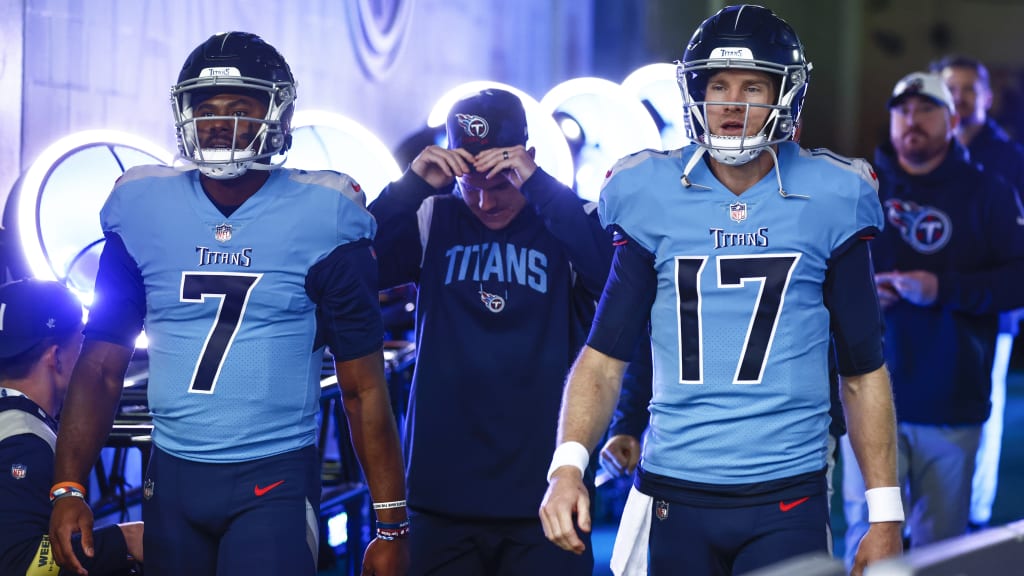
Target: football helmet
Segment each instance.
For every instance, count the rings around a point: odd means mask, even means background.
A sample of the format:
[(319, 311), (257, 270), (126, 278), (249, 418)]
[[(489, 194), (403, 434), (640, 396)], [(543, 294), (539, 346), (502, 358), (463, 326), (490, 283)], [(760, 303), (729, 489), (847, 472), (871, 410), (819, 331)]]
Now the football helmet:
[[(805, 57), (803, 46), (793, 29), (769, 9), (753, 5), (728, 6), (703, 22), (697, 29), (686, 47), (682, 61), (677, 62), (677, 77), (684, 104), (684, 128), (688, 138), (707, 149), (711, 156), (720, 162), (731, 165), (745, 164), (758, 156), (765, 148), (792, 138), (796, 130), (812, 67)], [(717, 136), (708, 130), (706, 90), (708, 79), (717, 72), (729, 68), (761, 71), (772, 76), (776, 90), (776, 98), (773, 104), (733, 103), (745, 107), (743, 136)], [(754, 136), (745, 136), (752, 107), (769, 108), (770, 112), (764, 125)]]
[[(276, 49), (254, 34), (242, 32), (218, 33), (200, 45), (186, 59), (171, 96), (179, 150), (183, 159), (196, 165), (204, 175), (217, 179), (227, 179), (239, 177), (251, 168), (267, 170), (280, 166), (285, 161), (271, 162), (274, 156), (285, 154), (291, 144), (290, 123), (296, 97), (296, 84), (286, 61)], [(194, 117), (193, 110), (203, 100), (220, 93), (240, 93), (260, 99), (267, 104), (267, 112), (264, 118), (248, 118), (233, 116)], [(237, 142), (240, 122), (255, 122), (260, 124), (255, 136), (245, 149), (231, 148), (203, 148), (199, 140), (197, 123), (205, 121), (227, 121), (235, 123), (232, 142)]]

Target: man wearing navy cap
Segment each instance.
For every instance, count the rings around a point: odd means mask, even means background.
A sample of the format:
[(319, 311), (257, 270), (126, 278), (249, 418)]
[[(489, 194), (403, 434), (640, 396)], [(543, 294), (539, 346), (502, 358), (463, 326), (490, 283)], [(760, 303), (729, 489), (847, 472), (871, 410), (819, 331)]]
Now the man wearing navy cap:
[[(59, 570), (50, 551), (48, 528), (51, 506), (49, 494), (54, 474), (54, 445), (56, 440), (57, 422), (72, 369), (78, 357), (82, 342), (82, 308), (80, 302), (67, 288), (56, 282), (36, 280), (20, 280), (0, 286), (0, 512), (0, 574), (55, 574)], [(85, 555), (76, 541), (76, 552), (81, 563), (93, 574), (130, 574), (135, 561), (142, 561), (142, 522), (132, 522), (96, 529), (92, 552)], [(85, 489), (70, 488), (59, 497), (85, 497)]]
[(601, 292), (611, 261), (611, 241), (596, 216), (595, 209), (535, 164), (522, 101), (507, 91), (492, 89), (473, 94), (455, 103), (447, 117), (448, 147), (428, 146), (413, 161), (401, 179), (389, 185), (369, 208), (379, 223), (375, 245), (379, 256), (381, 289), (413, 281), (418, 285), (416, 328), (417, 359), (406, 430), (408, 499), (411, 515), (411, 565), (413, 574), (592, 574), (592, 550), (576, 555), (559, 549), (545, 539), (536, 511), (545, 489), (564, 376), (584, 340), (596, 298)]
[[(877, 149), (875, 160), (886, 227), (872, 244), (877, 294), (884, 314), (884, 353), (891, 375), (897, 419), (898, 469), (912, 548), (961, 535), (967, 530), (973, 474), (981, 427), (989, 415), (990, 377), (1001, 312), (1024, 306), (1024, 229), (1015, 190), (1002, 179), (975, 165), (953, 134), (959, 121), (952, 96), (940, 75), (916, 71), (898, 81), (888, 101), (891, 139)], [(867, 529), (866, 507), (857, 466), (846, 465), (843, 479), (847, 532), (847, 563), (853, 564), (850, 552)], [(843, 456), (849, 464), (856, 461), (848, 441), (843, 442)]]

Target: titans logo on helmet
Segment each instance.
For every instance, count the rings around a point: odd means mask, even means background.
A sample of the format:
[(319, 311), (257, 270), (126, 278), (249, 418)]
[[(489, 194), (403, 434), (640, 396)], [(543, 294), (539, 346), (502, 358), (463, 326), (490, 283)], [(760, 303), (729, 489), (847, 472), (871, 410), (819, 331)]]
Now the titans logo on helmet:
[(888, 222), (899, 229), (902, 239), (921, 254), (931, 254), (939, 251), (947, 245), (952, 235), (952, 225), (949, 216), (941, 211), (929, 206), (921, 206), (913, 202), (896, 199), (890, 199), (885, 202), (886, 218)]

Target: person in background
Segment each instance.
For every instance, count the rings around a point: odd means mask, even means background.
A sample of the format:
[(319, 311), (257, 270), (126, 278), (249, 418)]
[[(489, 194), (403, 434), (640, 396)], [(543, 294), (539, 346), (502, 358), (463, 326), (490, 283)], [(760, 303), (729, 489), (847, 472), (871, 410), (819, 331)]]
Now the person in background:
[[(0, 574), (32, 576), (61, 573), (52, 553), (48, 532), (51, 507), (50, 489), (54, 475), (54, 453), (59, 417), (72, 370), (82, 346), (83, 310), (78, 298), (61, 283), (24, 278), (0, 286), (0, 472), (0, 563)], [(83, 550), (79, 540), (74, 542), (74, 552), (79, 562), (94, 576), (128, 576), (143, 559), (142, 541), (144, 528), (142, 521), (107, 525), (95, 531), (91, 550)]]
[[(879, 147), (874, 159), (887, 226), (874, 242), (877, 295), (884, 311), (885, 355), (891, 372), (898, 423), (898, 472), (903, 492), (911, 547), (917, 547), (961, 535), (967, 530), (974, 465), (982, 425), (989, 415), (990, 377), (1001, 312), (1024, 306), (1024, 231), (1016, 191), (1000, 177), (973, 164), (954, 134), (958, 120), (952, 96), (939, 74), (916, 71), (897, 81), (889, 100), (890, 140)], [(844, 467), (844, 506), (848, 526), (846, 544), (854, 547), (865, 531), (867, 516), (856, 466)], [(844, 438), (843, 456), (849, 464), (862, 458)]]
[(447, 116), (447, 147), (429, 145), (418, 154), (400, 180), (390, 184), (368, 208), (380, 224), (375, 244), (380, 262), (381, 289), (411, 281), (417, 283), (416, 358), (406, 432), (412, 574), (482, 575), (548, 574), (588, 576), (594, 571), (592, 554), (575, 555), (559, 549), (546, 540), (535, 510), (544, 490), (547, 459), (556, 425), (562, 380), (583, 340), (611, 261), (611, 239), (596, 217), (596, 205), (586, 202), (535, 164), (523, 103), (511, 92), (489, 88), (455, 102)]
[[(382, 319), (377, 296), (377, 267), (372, 248), (375, 225), (357, 183), (338, 172), (293, 170), (280, 167), (290, 143), (296, 88), (289, 66), (277, 50), (254, 33), (230, 32), (212, 35), (188, 56), (172, 92), (175, 125), (186, 170), (164, 166), (134, 166), (118, 180), (99, 215), (105, 236), (84, 345), (69, 385), (65, 415), (57, 441), (54, 495), (80, 489), (110, 429), (136, 340), (144, 325), (148, 339), (148, 403), (153, 416), (153, 455), (142, 486), (147, 576), (314, 575), (317, 570), (321, 473), (317, 448), (321, 369), (326, 345), (332, 353), (354, 448), (362, 466), (377, 517), (377, 533), (364, 552), (363, 573), (394, 576), (405, 572), (408, 560), (404, 478), (400, 443), (384, 379)], [(82, 497), (61, 497), (55, 503), (50, 532), (55, 555), (63, 568), (84, 573), (71, 550), (71, 535), (78, 532), (86, 549), (93, 543), (91, 510)]]
[[(954, 133), (959, 143), (968, 150), (971, 160), (1002, 177), (1015, 188), (1019, 195), (1024, 188), (1024, 148), (1012, 138), (988, 116), (994, 100), (988, 70), (981, 61), (966, 56), (950, 55), (932, 64), (931, 71), (940, 74), (951, 93), (959, 121)], [(971, 492), (970, 527), (974, 529), (985, 527), (990, 522), (997, 489), (1006, 397), (1006, 379), (1014, 341), (1019, 331), (1019, 323), (1024, 309), (1001, 314), (991, 375), (991, 412), (982, 429)]]
[(829, 359), (833, 334), (847, 426), (863, 468), (872, 505), (871, 529), (857, 550), (856, 575), (871, 561), (900, 553), (903, 512), (896, 472), (895, 424), (890, 386), (882, 351), (882, 329), (868, 242), (883, 225), (874, 176), (868, 163), (822, 150), (805, 150), (793, 141), (811, 69), (795, 30), (770, 10), (753, 4), (726, 7), (697, 27), (677, 68), (691, 145), (671, 152), (644, 151), (620, 160), (605, 181), (600, 200), (600, 219), (616, 230), (616, 253), (590, 335), (567, 380), (548, 489), (539, 512), (548, 538), (568, 551), (585, 550), (576, 530), (590, 530), (589, 496), (581, 480), (590, 452), (606, 429), (628, 363), (650, 324), (654, 376), (649, 427), (636, 477), (621, 523), (611, 565), (618, 574), (659, 574), (739, 574), (809, 553), (829, 553), (831, 546), (826, 481), (830, 406)]

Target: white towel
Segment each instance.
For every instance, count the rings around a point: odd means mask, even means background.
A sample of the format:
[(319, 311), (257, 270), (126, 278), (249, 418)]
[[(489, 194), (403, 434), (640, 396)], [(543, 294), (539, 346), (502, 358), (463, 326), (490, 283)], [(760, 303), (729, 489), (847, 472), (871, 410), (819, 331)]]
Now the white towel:
[(621, 517), (610, 563), (611, 570), (615, 576), (646, 576), (648, 560), (648, 546), (651, 518), (652, 500), (650, 496), (641, 493), (632, 485)]

